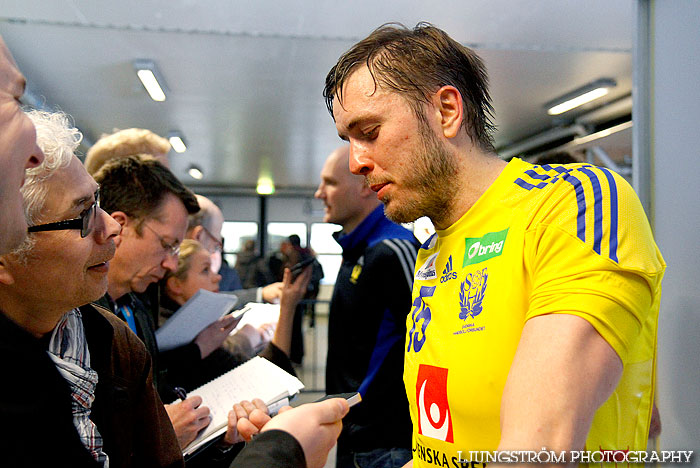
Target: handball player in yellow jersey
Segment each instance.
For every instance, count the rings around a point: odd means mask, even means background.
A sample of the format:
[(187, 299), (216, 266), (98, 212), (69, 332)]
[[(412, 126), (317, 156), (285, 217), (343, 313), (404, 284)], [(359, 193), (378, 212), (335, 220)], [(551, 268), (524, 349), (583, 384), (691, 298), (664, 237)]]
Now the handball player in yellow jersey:
[(476, 54), (433, 26), (421, 23), (413, 30), (393, 25), (382, 26), (345, 53), (327, 75), (324, 96), (340, 137), (350, 144), (350, 171), (362, 175), (384, 204), (386, 215), (396, 222), (409, 222), (428, 215), (438, 232), (422, 246), (417, 258), (411, 308), (407, 313), (404, 379), (413, 425), (413, 466), (483, 466), (471, 458), (469, 451), (616, 451), (645, 450), (653, 399), (656, 334), (661, 283), (665, 266), (638, 198), (625, 180), (607, 169), (585, 164), (535, 166), (516, 158), (507, 163), (499, 158), (493, 147), (490, 100), (485, 66)]

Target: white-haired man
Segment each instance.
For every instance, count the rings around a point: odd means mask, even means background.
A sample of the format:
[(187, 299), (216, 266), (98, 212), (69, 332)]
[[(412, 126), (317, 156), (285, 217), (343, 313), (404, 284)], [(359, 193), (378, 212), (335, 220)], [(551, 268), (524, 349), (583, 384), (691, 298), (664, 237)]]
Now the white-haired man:
[[(0, 308), (3, 312), (2, 341), (4, 361), (3, 371), (14, 385), (2, 385), (3, 421), (13, 421), (12, 431), (5, 432), (17, 435), (3, 452), (3, 459), (15, 466), (45, 466), (49, 464), (80, 466), (181, 466), (182, 459), (174, 432), (152, 382), (150, 358), (144, 346), (120, 320), (107, 311), (84, 305), (102, 296), (107, 288), (108, 261), (113, 257), (119, 224), (98, 206), (98, 187), (73, 152), (81, 139), (80, 133), (68, 126), (66, 115), (33, 111), (30, 115), (36, 126), (39, 145), (47, 149), (45, 162), (29, 171), (22, 191), (31, 233), (19, 249), (0, 258)], [(36, 442), (26, 435), (36, 432), (37, 423), (51, 430), (42, 443), (42, 450), (36, 450)]]
[[(65, 466), (78, 467), (183, 467), (183, 460), (175, 433), (153, 384), (150, 357), (143, 343), (111, 312), (86, 304), (104, 294), (108, 285), (107, 274), (121, 225), (98, 206), (98, 186), (73, 153), (81, 137), (78, 131), (69, 127), (66, 115), (35, 112), (30, 115), (37, 128), (38, 140), (48, 154), (44, 163), (29, 172), (23, 195), (31, 235), (17, 251), (0, 257), (0, 338), (3, 373), (12, 385), (3, 385), (0, 391), (0, 413), (3, 421), (12, 421), (12, 429), (3, 435), (3, 462), (15, 467)], [(226, 439), (230, 444), (240, 439), (237, 431), (248, 438), (257, 431), (264, 432), (243, 451), (232, 467), (249, 467), (258, 461), (279, 466), (321, 466), (340, 429), (340, 419), (348, 411), (346, 402), (335, 400), (291, 410), (271, 420), (258, 409), (237, 407), (230, 414)], [(37, 450), (36, 439), (28, 436), (39, 430), (48, 433)]]

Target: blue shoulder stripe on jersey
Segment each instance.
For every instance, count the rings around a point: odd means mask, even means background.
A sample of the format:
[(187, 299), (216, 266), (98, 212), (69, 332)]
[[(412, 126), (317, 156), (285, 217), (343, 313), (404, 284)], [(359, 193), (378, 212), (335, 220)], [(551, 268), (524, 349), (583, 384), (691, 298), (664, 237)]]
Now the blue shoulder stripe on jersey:
[(617, 250), (618, 246), (618, 196), (616, 183), (613, 175), (608, 169), (600, 167), (600, 169), (606, 177), (609, 185), (610, 199), (610, 214), (611, 218), (610, 225), (609, 256), (613, 261), (618, 262)]
[(516, 184), (522, 188), (523, 188), (529, 191), (530, 190), (535, 189), (533, 188), (541, 189), (547, 186), (547, 182), (541, 182), (536, 185), (531, 184), (520, 178), (518, 178), (513, 182)]
[(583, 242), (585, 242), (586, 220), (585, 221), (586, 206), (585, 193), (582, 185), (579, 179), (569, 173), (562, 174), (562, 179), (573, 185), (575, 191), (578, 209), (577, 214), (577, 237)]
[(583, 167), (578, 170), (587, 175), (591, 182), (594, 196), (594, 239), (593, 248), (596, 253), (601, 254), (601, 246), (603, 234), (603, 207), (602, 192), (600, 182), (596, 173), (586, 167)]
[(526, 174), (535, 179), (542, 180), (547, 180), (551, 178), (551, 176), (547, 174), (540, 174), (531, 169), (529, 169), (525, 171), (525, 175)]

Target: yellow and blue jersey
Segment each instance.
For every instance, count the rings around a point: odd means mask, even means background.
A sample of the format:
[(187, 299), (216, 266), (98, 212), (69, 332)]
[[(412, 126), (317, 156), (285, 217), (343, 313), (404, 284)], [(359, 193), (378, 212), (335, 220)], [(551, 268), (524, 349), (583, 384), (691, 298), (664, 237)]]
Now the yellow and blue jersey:
[(619, 355), (624, 365), (623, 376), (610, 399), (597, 411), (585, 447), (590, 450), (645, 450), (653, 396), (656, 332), (662, 278), (665, 264), (653, 240), (651, 229), (636, 194), (625, 180), (607, 169), (585, 164), (535, 166), (514, 158), (469, 211), (450, 227), (438, 232), (421, 247), (417, 258), (411, 310), (407, 318), (404, 379), (413, 423), (414, 466), (460, 466), (456, 460), (468, 458), (469, 451), (496, 450), (500, 439), (500, 404), (504, 386), (525, 322), (535, 316), (557, 313), (578, 315), (588, 321)]

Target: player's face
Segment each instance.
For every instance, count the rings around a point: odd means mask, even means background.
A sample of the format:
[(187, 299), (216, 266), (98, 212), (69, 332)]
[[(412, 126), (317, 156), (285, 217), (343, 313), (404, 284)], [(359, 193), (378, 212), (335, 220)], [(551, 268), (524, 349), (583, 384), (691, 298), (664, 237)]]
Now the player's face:
[(36, 142), (36, 134), (34, 126), (21, 109), (19, 99), (24, 92), (25, 80), (17, 68), (11, 55), (0, 37), (0, 201), (0, 254), (8, 252), (19, 245), (26, 235), (27, 228), (20, 189), (24, 181), (25, 169), (36, 166), (42, 162), (44, 157)]
[[(454, 161), (429, 124), (420, 120), (403, 96), (377, 87), (367, 67), (361, 67), (351, 75), (344, 86), (341, 105), (336, 94), (333, 111), (339, 135), (350, 143), (350, 170), (355, 174), (364, 175), (370, 187), (385, 205), (385, 214), (395, 222), (410, 222), (422, 216), (428, 216), (433, 219), (440, 219), (449, 211), (455, 192), (454, 177), (457, 171)], [(429, 112), (430, 107), (426, 105), (424, 111)]]

